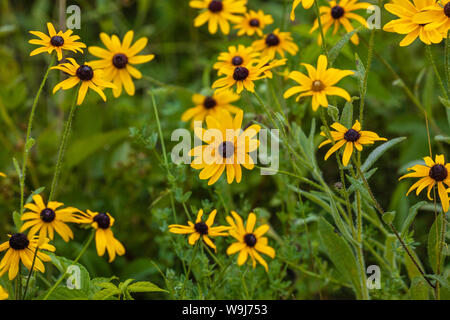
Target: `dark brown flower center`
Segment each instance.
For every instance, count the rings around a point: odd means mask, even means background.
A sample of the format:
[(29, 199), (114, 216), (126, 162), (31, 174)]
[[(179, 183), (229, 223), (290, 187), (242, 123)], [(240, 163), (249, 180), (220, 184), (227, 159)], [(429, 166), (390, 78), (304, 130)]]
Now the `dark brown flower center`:
[(358, 140), (360, 138), (361, 134), (357, 131), (353, 129), (349, 129), (344, 135), (344, 139), (350, 142), (354, 142)]
[(272, 33), (271, 33), (266, 36), (265, 42), (267, 46), (277, 46), (280, 42), (280, 40), (278, 36)]
[(249, 70), (245, 67), (236, 67), (233, 74), (233, 79), (237, 81), (241, 81), (246, 79), (249, 75)]
[(29, 241), (26, 235), (22, 233), (15, 233), (17, 234), (13, 234), (9, 240), (9, 245), (12, 249), (17, 250), (22, 250), (28, 247), (29, 243)]
[(430, 168), (429, 175), (432, 179), (438, 182), (440, 182), (446, 179), (448, 175), (448, 172), (444, 165), (439, 164), (435, 164), (434, 166)]
[(232, 59), (232, 63), (234, 66), (238, 66), (242, 64), (243, 62), (243, 58), (240, 56), (234, 56)]
[(93, 69), (90, 66), (86, 65), (82, 65), (77, 69), (76, 74), (79, 79), (83, 81), (88, 81), (92, 79), (94, 75)]
[(209, 5), (208, 8), (210, 11), (215, 13), (218, 12), (222, 11), (223, 7), (222, 1), (216, 0), (212, 0)]
[(338, 6), (334, 6), (331, 10), (331, 14), (334, 19), (338, 19), (342, 17), (344, 14), (344, 8), (340, 6), (336, 5)]
[(233, 143), (229, 141), (225, 141), (219, 145), (218, 150), (219, 154), (222, 155), (223, 158), (228, 158), (234, 155), (234, 147)]
[(121, 53), (114, 55), (112, 61), (114, 66), (119, 69), (125, 68), (128, 62), (128, 59), (126, 55)]
[(203, 104), (206, 109), (211, 109), (215, 107), (217, 103), (215, 99), (209, 96), (208, 96), (206, 97), (205, 98)]
[(60, 36), (53, 36), (50, 40), (51, 45), (57, 47), (59, 47), (63, 45), (64, 43), (64, 38)]
[(318, 92), (322, 91), (325, 87), (322, 81), (318, 80), (314, 80), (316, 81), (313, 81), (311, 88), (312, 91)]
[(244, 236), (244, 240), (248, 247), (254, 247), (256, 245), (257, 239), (255, 235), (251, 233), (249, 233)]
[(97, 222), (99, 228), (104, 229), (108, 229), (110, 225), (110, 218), (107, 214), (103, 213), (100, 213), (96, 215), (93, 220), (95, 222)]
[(52, 222), (55, 218), (55, 213), (52, 209), (48, 208), (44, 208), (46, 209), (42, 210), (40, 214), (41, 220), (47, 223)]
[(260, 23), (258, 19), (254, 18), (255, 19), (252, 19), (249, 21), (249, 25), (253, 27), (259, 27)]
[(450, 2), (448, 2), (444, 7), (444, 13), (446, 16), (450, 18)]
[(195, 230), (201, 235), (207, 235), (208, 233), (208, 227), (205, 222), (199, 222), (194, 225)]

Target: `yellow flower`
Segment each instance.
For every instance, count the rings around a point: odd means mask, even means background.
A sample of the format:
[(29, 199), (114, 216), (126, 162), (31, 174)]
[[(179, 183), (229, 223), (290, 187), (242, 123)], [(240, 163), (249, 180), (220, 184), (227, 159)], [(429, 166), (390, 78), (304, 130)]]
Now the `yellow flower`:
[(169, 232), (177, 234), (190, 234), (188, 241), (190, 245), (194, 245), (200, 237), (206, 244), (217, 252), (216, 246), (209, 237), (224, 236), (228, 236), (228, 233), (226, 231), (230, 229), (230, 227), (224, 226), (212, 227), (215, 217), (217, 213), (217, 210), (213, 210), (210, 214), (206, 222), (202, 222), (203, 211), (201, 208), (198, 212), (195, 224), (188, 220), (188, 226), (181, 225), (175, 224), (169, 225)]
[[(366, 9), (372, 4), (364, 2), (359, 2), (356, 0), (343, 0), (338, 3), (333, 0), (328, 3), (329, 6), (320, 6), (320, 16), (324, 34), (325, 35), (334, 24), (333, 35), (336, 34), (341, 24), (347, 32), (351, 32), (354, 28), (350, 21), (351, 19), (355, 20), (364, 26), (367, 26), (366, 20), (361, 16), (351, 11), (362, 9)], [(350, 39), (355, 45), (359, 44), (359, 39), (356, 33)], [(316, 19), (310, 33), (314, 32), (319, 26), (318, 19)], [(319, 32), (318, 43), (321, 44), (322, 42), (321, 34)]]
[(7, 291), (2, 287), (0, 285), (0, 300), (4, 300), (8, 299), (9, 296)]
[(234, 114), (242, 110), (241, 109), (231, 104), (236, 101), (241, 97), (230, 90), (225, 90), (218, 92), (214, 92), (212, 96), (206, 96), (199, 94), (195, 94), (192, 96), (192, 100), (195, 105), (194, 107), (190, 108), (183, 113), (181, 119), (183, 121), (188, 121), (192, 119), (191, 123), (193, 128), (195, 121), (199, 121), (203, 122), (206, 117), (210, 115), (213, 116), (217, 114), (219, 110), (226, 110)]
[(246, 47), (242, 45), (228, 47), (228, 52), (223, 52), (219, 55), (218, 60), (213, 66), (213, 68), (218, 70), (218, 74), (219, 76), (223, 74), (232, 73), (236, 67), (241, 66), (248, 64), (252, 60), (253, 60), (261, 54), (255, 51), (252, 47)]
[(28, 211), (21, 216), (21, 221), (26, 221), (21, 228), (20, 233), (30, 228), (28, 235), (30, 238), (39, 232), (39, 238), (44, 239), (48, 237), (50, 240), (54, 240), (54, 230), (67, 242), (73, 238), (73, 231), (67, 226), (66, 222), (76, 222), (73, 213), (80, 211), (76, 208), (70, 207), (58, 209), (65, 204), (51, 200), (46, 206), (41, 195), (33, 195), (33, 203), (29, 203), (24, 206)]
[(197, 146), (190, 151), (190, 155), (195, 157), (190, 166), (197, 170), (202, 170), (199, 175), (200, 180), (209, 179), (208, 185), (214, 184), (221, 176), (226, 168), (227, 183), (231, 184), (235, 178), (237, 183), (241, 183), (242, 173), (241, 165), (251, 171), (254, 167), (254, 162), (249, 153), (255, 151), (259, 146), (259, 141), (255, 137), (261, 129), (259, 125), (252, 125), (243, 131), (241, 129), (243, 117), (243, 111), (239, 111), (233, 120), (229, 112), (221, 110), (216, 117), (206, 116), (207, 130), (200, 127), (194, 128), (195, 135), (207, 144), (205, 145)]
[(1, 172), (0, 173), (0, 177), (6, 177), (6, 174), (5, 174)]
[(219, 88), (218, 91), (226, 89), (236, 85), (236, 91), (239, 95), (243, 90), (244, 88), (250, 92), (254, 92), (254, 81), (268, 77), (265, 72), (272, 68), (268, 64), (270, 57), (264, 57), (266, 58), (251, 60), (247, 64), (236, 67), (231, 71), (225, 70), (222, 71), (227, 72), (224, 77), (217, 80), (213, 83), (212, 88)]
[(302, 3), (304, 9), (308, 9), (314, 4), (314, 0), (294, 0), (293, 2), (292, 9), (290, 15), (291, 22), (295, 20), (295, 10), (297, 6), (301, 3)]
[(229, 21), (236, 23), (240, 21), (243, 17), (235, 14), (244, 14), (246, 11), (246, 0), (192, 0), (189, 4), (191, 8), (203, 9), (201, 13), (194, 19), (194, 26), (198, 27), (208, 22), (208, 27), (209, 33), (214, 34), (216, 33), (219, 26), (223, 34), (228, 34), (230, 30)]
[(252, 37), (256, 32), (259, 36), (263, 36), (263, 30), (266, 25), (270, 25), (274, 22), (272, 16), (269, 14), (265, 15), (262, 10), (255, 11), (251, 10), (247, 13), (245, 13), (244, 18), (238, 23), (234, 27), (234, 29), (240, 29), (236, 35), (241, 36), (245, 34)]
[(284, 93), (285, 100), (295, 94), (303, 92), (297, 96), (296, 101), (305, 96), (312, 96), (312, 107), (315, 112), (319, 106), (328, 107), (327, 95), (335, 95), (340, 96), (350, 102), (351, 98), (347, 91), (338, 87), (333, 86), (343, 78), (354, 73), (352, 70), (341, 70), (333, 68), (327, 69), (327, 59), (325, 55), (320, 55), (317, 64), (317, 69), (311, 65), (304, 63), (301, 64), (305, 66), (308, 72), (308, 77), (299, 71), (293, 71), (289, 74), (289, 78), (297, 82), (301, 86), (293, 86)]
[(87, 212), (80, 212), (80, 215), (77, 216), (77, 223), (88, 224), (92, 226), (95, 230), (95, 237), (97, 254), (100, 256), (104, 255), (106, 250), (108, 252), (109, 258), (110, 263), (114, 261), (116, 254), (120, 256), (125, 255), (125, 249), (123, 245), (115, 238), (111, 228), (114, 224), (115, 220), (109, 213), (103, 213), (93, 212), (87, 209)]
[[(330, 126), (337, 131), (330, 132), (335, 144), (330, 148), (326, 154), (324, 159), (327, 160), (332, 154), (345, 145), (342, 161), (344, 166), (348, 164), (350, 159), (353, 152), (353, 148), (355, 148), (359, 151), (362, 151), (364, 145), (369, 145), (374, 144), (375, 141), (387, 141), (387, 139), (379, 137), (375, 132), (367, 131), (361, 131), (361, 126), (358, 120), (356, 120), (355, 124), (349, 129), (339, 123), (336, 122)], [(329, 138), (320, 144), (318, 148), (320, 148), (325, 145), (332, 143), (332, 142)], [(321, 132), (321, 136), (327, 137), (326, 132)]]
[(250, 213), (247, 220), (245, 228), (242, 218), (235, 212), (231, 211), (233, 218), (229, 216), (225, 218), (232, 227), (232, 228), (229, 232), (231, 236), (235, 238), (237, 241), (229, 246), (226, 254), (231, 255), (239, 252), (238, 258), (237, 262), (239, 266), (244, 264), (247, 260), (248, 256), (250, 256), (253, 262), (253, 267), (255, 267), (258, 261), (268, 272), (268, 266), (266, 262), (259, 253), (260, 252), (267, 255), (273, 259), (275, 256), (275, 251), (272, 247), (268, 246), (268, 238), (263, 236), (269, 229), (269, 225), (265, 224), (260, 226), (254, 230), (256, 220), (256, 216), (254, 213)]
[[(0, 245), (0, 252), (7, 250), (0, 263), (0, 277), (4, 275), (8, 271), (9, 280), (13, 280), (17, 276), (19, 268), (19, 263), (22, 262), (28, 270), (30, 270), (39, 241), (37, 237), (32, 237), (28, 238), (25, 234), (17, 233), (9, 236), (9, 240)], [(47, 262), (52, 259), (46, 254), (39, 250), (45, 250), (53, 252), (55, 251), (55, 246), (48, 244), (48, 239), (45, 239), (44, 242), (40, 242), (33, 269), (34, 271), (45, 272), (45, 268), (42, 261)]]
[(279, 66), (285, 65), (287, 59), (272, 59), (267, 65), (270, 69), (267, 70), (263, 73), (265, 74), (267, 78), (272, 79), (273, 75), (271, 69), (275, 68)]
[(81, 84), (78, 92), (77, 105), (81, 105), (86, 95), (88, 88), (90, 88), (100, 95), (100, 97), (106, 102), (106, 97), (103, 91), (104, 87), (115, 88), (114, 84), (109, 82), (104, 79), (104, 75), (102, 70), (92, 66), (90, 63), (86, 63), (80, 66), (74, 59), (68, 58), (69, 63), (63, 63), (51, 68), (60, 70), (68, 74), (69, 78), (58, 83), (53, 89), (53, 93), (57, 92), (59, 89), (68, 90), (81, 82)]
[(421, 179), (414, 183), (408, 191), (407, 196), (412, 190), (416, 189), (416, 196), (426, 187), (428, 187), (427, 191), (427, 195), (430, 200), (432, 200), (430, 193), (432, 188), (437, 184), (438, 192), (444, 213), (449, 210), (449, 197), (448, 193), (450, 190), (446, 190), (445, 185), (450, 186), (450, 163), (446, 164), (445, 161), (444, 155), (435, 155), (435, 161), (433, 161), (431, 157), (424, 157), (425, 165), (416, 165), (408, 169), (408, 171), (415, 171), (399, 177), (399, 180), (412, 177)]
[(154, 54), (146, 55), (138, 55), (147, 45), (148, 39), (145, 37), (140, 38), (132, 45), (134, 31), (128, 31), (125, 35), (122, 42), (115, 34), (110, 37), (104, 33), (100, 33), (100, 38), (107, 49), (105, 49), (95, 46), (90, 46), (88, 49), (91, 54), (102, 59), (91, 61), (89, 64), (95, 68), (100, 68), (104, 70), (104, 74), (105, 80), (113, 82), (116, 87), (113, 90), (113, 95), (117, 98), (122, 92), (122, 86), (124, 86), (125, 90), (129, 95), (133, 96), (135, 92), (135, 87), (132, 78), (141, 79), (143, 74), (132, 65), (145, 63), (153, 60)]
[(38, 45), (42, 46), (30, 52), (30, 56), (33, 56), (43, 52), (46, 52), (50, 54), (55, 50), (57, 52), (57, 56), (58, 60), (62, 60), (62, 50), (69, 50), (73, 52), (83, 52), (82, 48), (86, 48), (85, 44), (81, 42), (76, 42), (81, 38), (76, 35), (72, 35), (73, 31), (70, 29), (64, 32), (60, 31), (57, 34), (52, 24), (53, 23), (48, 22), (47, 25), (49, 36), (42, 32), (38, 31), (28, 31), (32, 34), (40, 38), (41, 39), (35, 39), (29, 40), (29, 43)]
[(272, 33), (267, 34), (263, 39), (257, 40), (252, 43), (252, 47), (257, 51), (261, 51), (262, 56), (267, 56), (272, 60), (277, 52), (283, 59), (285, 55), (284, 53), (285, 51), (292, 55), (296, 54), (298, 50), (298, 46), (294, 43), (290, 32), (280, 32), (279, 29), (275, 29)]
[(418, 23), (424, 26), (424, 31), (438, 30), (443, 35), (443, 39), (447, 37), (447, 33), (450, 28), (450, 0), (441, 0), (436, 2), (432, 5), (423, 9), (418, 13), (413, 16), (413, 22)]
[(427, 0), (415, 1), (414, 4), (407, 0), (393, 0), (391, 3), (385, 4), (385, 9), (395, 15), (399, 17), (399, 19), (393, 20), (384, 25), (383, 29), (384, 31), (393, 32), (400, 34), (407, 34), (400, 43), (400, 46), (408, 46), (419, 37), (421, 41), (428, 45), (441, 42), (443, 38), (442, 33), (433, 28), (428, 31), (422, 23), (416, 22), (415, 17), (418, 13), (427, 7), (434, 5), (435, 1), (433, 0)]

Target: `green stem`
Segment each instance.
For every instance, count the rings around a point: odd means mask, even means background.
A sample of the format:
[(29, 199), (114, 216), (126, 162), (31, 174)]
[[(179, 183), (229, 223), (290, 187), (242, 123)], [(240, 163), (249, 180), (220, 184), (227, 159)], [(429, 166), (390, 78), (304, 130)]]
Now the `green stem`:
[(314, 4), (319, 26), (320, 34), (322, 41), (322, 47), (323, 51), (327, 57), (328, 59), (328, 50), (326, 44), (323, 28), (321, 20), (319, 7), (318, 2), (318, 0), (314, 0)]
[(32, 264), (30, 269), (29, 272), (26, 283), (23, 295), (23, 300), (25, 300), (29, 284), (34, 267), (37, 256), (38, 251), (39, 247), (37, 245), (36, 247), (33, 258)]
[(447, 100), (449, 100), (449, 97), (446, 90), (436, 64), (433, 57), (431, 50), (431, 46), (427, 45), (426, 46), (426, 50), (428, 59), (430, 63), (431, 64), (435, 74), (438, 81), (438, 83), (442, 92), (442, 93)]
[(363, 81), (363, 85), (361, 89), (360, 102), (360, 109), (359, 120), (361, 124), (362, 127), (363, 125), (363, 120), (365, 101), (367, 90), (367, 85), (370, 68), (372, 63), (373, 55), (373, 48), (374, 44), (375, 32), (375, 27), (371, 32), (369, 43), (368, 52), (367, 64), (365, 72)]
[[(191, 271), (192, 266), (199, 246), (198, 241), (197, 242), (195, 245), (193, 254), (190, 262), (186, 276), (184, 281), (183, 288), (181, 294), (181, 300), (183, 300), (184, 296), (184, 294), (187, 282), (189, 278)], [(200, 239), (199, 240), (200, 242)]]

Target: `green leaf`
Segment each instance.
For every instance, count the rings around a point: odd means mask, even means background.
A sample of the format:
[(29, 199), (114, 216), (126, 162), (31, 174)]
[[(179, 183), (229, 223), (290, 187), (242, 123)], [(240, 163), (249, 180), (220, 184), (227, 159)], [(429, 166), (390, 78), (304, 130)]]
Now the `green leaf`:
[[(81, 290), (74, 289), (70, 289), (67, 287), (59, 286), (52, 292), (48, 298), (48, 300), (88, 300), (88, 297), (85, 291)], [(42, 299), (45, 295), (45, 293), (42, 297)]]
[(355, 62), (356, 66), (357, 74), (356, 74), (359, 80), (360, 93), (364, 91), (364, 81), (366, 69), (363, 63), (360, 59), (357, 53), (355, 53)]
[(105, 300), (120, 294), (122, 292), (117, 288), (107, 288), (109, 289), (105, 289), (101, 290), (94, 294), (93, 299), (94, 300)]
[(347, 128), (349, 128), (352, 126), (353, 122), (353, 98), (352, 101), (350, 101), (346, 102), (342, 112), (341, 115), (340, 120), (339, 122)]
[(21, 215), (16, 211), (14, 211), (13, 214), (13, 219), (15, 226), (19, 231), (22, 226), (23, 224), (23, 221), (21, 219)]
[(405, 140), (407, 138), (405, 137), (400, 137), (393, 139), (386, 142), (374, 149), (369, 155), (361, 167), (361, 169), (363, 172), (368, 170), (385, 152), (395, 145)]
[[(429, 262), (434, 272), (437, 273), (438, 259), (440, 262), (440, 269), (442, 272), (444, 266), (445, 256), (444, 252), (446, 251), (445, 244), (441, 244), (441, 230), (442, 222), (441, 215), (438, 215), (430, 229), (428, 236), (428, 243), (427, 247), (428, 251)], [(439, 252), (442, 248), (441, 254), (439, 259)], [(445, 223), (443, 227), (445, 228)], [(445, 229), (444, 231), (445, 234)]]
[(346, 34), (337, 42), (335, 46), (330, 49), (328, 56), (328, 61), (329, 65), (332, 65), (336, 59), (342, 49), (349, 41), (352, 36), (361, 30), (362, 30), (362, 27), (359, 27), (355, 29)]
[(444, 142), (448, 144), (450, 144), (450, 137), (446, 136), (438, 135), (433, 138), (437, 141)]
[(444, 98), (439, 96), (440, 97), (438, 97), (440, 101), (446, 108), (450, 108), (450, 101)]
[(17, 174), (20, 180), (22, 177), (22, 173), (18, 162), (16, 158), (13, 158), (13, 164)]
[(412, 279), (411, 285), (409, 290), (410, 298), (413, 300), (428, 300), (429, 298), (429, 290), (430, 286), (428, 284), (423, 278), (424, 277), (416, 277)]
[(73, 266), (66, 276), (68, 279), (62, 282), (61, 287), (65, 287), (67, 282), (66, 281), (73, 278), (79, 279), (79, 283), (80, 287), (79, 289), (87, 293), (89, 291), (90, 281), (90, 276), (86, 268), (79, 263), (75, 264), (70, 260), (66, 258), (58, 256), (52, 253), (47, 253), (51, 258), (51, 263), (56, 266), (62, 275), (70, 266)]
[(37, 189), (30, 194), (27, 198), (25, 202), (26, 203), (30, 203), (32, 201), (32, 197), (35, 195), (42, 193), (45, 189), (45, 187), (41, 187)]
[(395, 217), (395, 211), (390, 211), (392, 212), (385, 212), (382, 216), (383, 221), (387, 224), (391, 224), (393, 221)]
[(335, 122), (337, 122), (339, 119), (339, 109), (336, 107), (332, 105), (328, 105), (327, 111), (329, 115), (333, 120)]
[(34, 146), (35, 142), (35, 140), (34, 139), (30, 137), (26, 144), (25, 143), (25, 148), (26, 152), (29, 152), (32, 147)]
[(400, 231), (401, 231), (402, 236), (406, 233), (408, 229), (414, 220), (418, 212), (421, 207), (427, 204), (427, 202), (426, 201), (422, 201), (418, 203), (417, 203), (410, 208), (408, 214), (408, 215), (403, 223), (403, 224)]
[(128, 286), (128, 291), (133, 292), (169, 292), (160, 288), (156, 285), (150, 282), (145, 281), (141, 281), (139, 282), (135, 282)]

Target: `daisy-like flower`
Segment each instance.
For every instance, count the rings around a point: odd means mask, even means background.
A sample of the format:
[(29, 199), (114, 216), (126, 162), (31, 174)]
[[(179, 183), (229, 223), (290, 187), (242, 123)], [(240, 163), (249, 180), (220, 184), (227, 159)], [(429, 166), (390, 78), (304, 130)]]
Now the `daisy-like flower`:
[(239, 111), (233, 119), (229, 113), (225, 111), (219, 111), (216, 117), (206, 116), (207, 130), (198, 126), (194, 128), (194, 134), (207, 144), (205, 145), (197, 146), (190, 151), (190, 156), (195, 156), (190, 166), (195, 169), (200, 170), (199, 178), (203, 180), (209, 179), (208, 185), (214, 184), (221, 176), (226, 169), (227, 182), (230, 184), (235, 180), (240, 183), (242, 176), (242, 171), (241, 166), (249, 170), (254, 169), (254, 162), (249, 153), (255, 151), (259, 146), (259, 141), (255, 137), (262, 127), (255, 124), (242, 131), (241, 128), (243, 117), (243, 111)]
[[(330, 126), (337, 131), (330, 132), (335, 144), (329, 149), (324, 158), (326, 160), (335, 152), (339, 149), (345, 145), (342, 161), (344, 166), (348, 164), (352, 154), (355, 147), (357, 151), (362, 151), (364, 145), (369, 145), (374, 144), (375, 141), (387, 141), (387, 139), (379, 137), (375, 132), (361, 130), (361, 125), (357, 119), (355, 124), (349, 129), (337, 122), (334, 123)], [(329, 138), (320, 144), (318, 148), (320, 148), (325, 145), (332, 143), (332, 142)], [(325, 132), (321, 132), (320, 135), (326, 137), (327, 137)]]
[(103, 213), (93, 212), (88, 209), (86, 213), (80, 211), (76, 218), (77, 218), (76, 222), (84, 224), (88, 224), (92, 226), (95, 230), (95, 236), (96, 246), (97, 252), (99, 256), (103, 256), (107, 250), (109, 257), (109, 263), (113, 262), (117, 253), (117, 255), (121, 256), (125, 254), (125, 249), (123, 245), (115, 238), (111, 228), (114, 224), (115, 220), (109, 213)]
[(0, 300), (4, 300), (8, 299), (9, 296), (7, 291), (2, 287), (0, 285)]
[[(442, 33), (435, 28), (432, 28), (428, 30), (425, 28), (426, 24), (422, 24), (415, 19), (415, 16), (419, 14), (422, 10), (435, 4), (435, 0), (417, 0), (412, 3), (408, 0), (394, 0), (390, 3), (385, 4), (385, 9), (400, 18), (391, 21), (384, 25), (383, 30), (389, 32), (393, 32), (406, 35), (400, 43), (400, 46), (408, 46), (418, 37), (424, 43), (428, 45), (435, 43), (439, 43), (442, 41), (443, 37)], [(433, 21), (438, 22), (439, 18)]]
[(288, 59), (273, 59), (266, 65), (270, 67), (271, 68), (267, 70), (263, 73), (268, 77), (266, 78), (272, 79), (273, 75), (272, 71), (270, 70), (272, 69), (286, 64), (286, 60)]
[(28, 237), (22, 233), (17, 233), (9, 236), (9, 240), (0, 245), (0, 252), (7, 250), (0, 263), (0, 278), (8, 271), (9, 280), (13, 280), (17, 276), (19, 268), (19, 263), (22, 262), (29, 271), (32, 265), (37, 246), (39, 245), (39, 249), (37, 253), (33, 270), (43, 273), (45, 272), (45, 268), (43, 262), (47, 262), (52, 259), (40, 250), (45, 250), (53, 252), (55, 251), (55, 246), (48, 244), (48, 238), (39, 243), (38, 237)]
[(138, 55), (147, 45), (148, 39), (145, 37), (140, 38), (132, 45), (134, 31), (128, 31), (125, 35), (122, 42), (116, 35), (109, 36), (104, 33), (100, 33), (100, 38), (107, 49), (105, 49), (95, 46), (88, 47), (89, 52), (93, 55), (102, 59), (91, 61), (90, 64), (95, 68), (100, 68), (104, 70), (104, 74), (105, 80), (113, 82), (116, 87), (113, 90), (114, 97), (119, 97), (122, 92), (122, 85), (129, 96), (133, 96), (135, 92), (135, 87), (132, 78), (141, 79), (143, 74), (132, 65), (145, 63), (153, 60), (154, 54), (146, 55)]
[(212, 96), (206, 96), (199, 94), (195, 94), (192, 96), (192, 100), (195, 105), (194, 107), (190, 108), (183, 113), (181, 119), (183, 121), (188, 121), (192, 119), (191, 123), (193, 128), (195, 121), (199, 121), (203, 122), (206, 116), (212, 115), (212, 116), (216, 115), (219, 110), (225, 110), (230, 112), (234, 114), (242, 110), (241, 109), (231, 104), (236, 101), (241, 97), (230, 90), (223, 90), (225, 91), (214, 92)]
[(250, 92), (254, 92), (254, 81), (268, 77), (265, 72), (272, 68), (268, 63), (270, 59), (269, 57), (265, 57), (261, 59), (250, 60), (247, 64), (236, 67), (231, 70), (224, 70), (226, 76), (217, 80), (213, 83), (212, 88), (219, 88), (218, 91), (226, 89), (236, 85), (236, 91), (239, 95), (243, 90), (244, 88)]
[(347, 91), (338, 87), (333, 86), (343, 78), (354, 73), (352, 70), (341, 70), (333, 68), (327, 69), (327, 59), (325, 55), (320, 55), (317, 64), (317, 69), (310, 64), (302, 63), (306, 68), (308, 72), (308, 77), (299, 71), (293, 71), (289, 74), (289, 78), (301, 85), (292, 87), (284, 93), (284, 98), (286, 99), (298, 93), (302, 93), (297, 96), (296, 101), (305, 96), (312, 96), (312, 107), (315, 112), (319, 106), (328, 107), (327, 95), (340, 96), (350, 102), (351, 98)]
[(6, 177), (6, 174), (5, 174), (1, 172), (0, 173), (0, 177)]
[(254, 59), (260, 55), (260, 53), (255, 51), (252, 47), (246, 47), (242, 45), (228, 47), (228, 52), (223, 52), (219, 55), (218, 60), (213, 66), (213, 68), (218, 70), (218, 75), (226, 74), (233, 72), (236, 67), (242, 66), (247, 64)]
[(232, 217), (228, 216), (226, 219), (232, 228), (228, 233), (238, 241), (229, 246), (226, 254), (231, 255), (239, 252), (238, 258), (237, 262), (239, 266), (244, 264), (249, 256), (251, 257), (254, 268), (258, 261), (268, 272), (268, 266), (266, 262), (259, 253), (265, 254), (273, 259), (275, 256), (275, 251), (272, 247), (268, 246), (268, 238), (263, 236), (269, 229), (269, 225), (265, 224), (260, 226), (254, 230), (256, 222), (256, 216), (253, 212), (249, 214), (245, 227), (242, 219), (236, 212), (232, 211), (231, 212)]
[(280, 32), (279, 29), (275, 29), (272, 33), (265, 35), (263, 39), (257, 40), (252, 43), (252, 46), (256, 51), (260, 51), (262, 56), (267, 56), (272, 60), (277, 52), (283, 59), (285, 55), (285, 51), (292, 55), (296, 54), (298, 50), (298, 46), (294, 43), (290, 32)]
[(228, 34), (230, 30), (229, 22), (237, 23), (243, 18), (238, 14), (244, 14), (246, 11), (246, 0), (192, 0), (189, 4), (191, 8), (202, 9), (202, 12), (194, 19), (194, 26), (198, 27), (208, 22), (208, 29), (210, 34), (215, 34), (219, 26), (223, 34)]
[(81, 105), (87, 93), (88, 88), (90, 88), (96, 92), (106, 102), (106, 97), (103, 91), (104, 87), (115, 88), (115, 85), (105, 80), (103, 70), (94, 67), (89, 63), (82, 64), (81, 66), (72, 58), (68, 58), (69, 63), (63, 63), (51, 68), (60, 70), (68, 74), (69, 78), (62, 81), (53, 88), (53, 93), (56, 93), (59, 89), (68, 90), (81, 82), (81, 84), (78, 92), (77, 105)]
[(64, 32), (60, 31), (57, 34), (52, 23), (48, 22), (47, 25), (49, 35), (39, 31), (28, 31), (32, 34), (40, 38), (41, 39), (35, 39), (29, 40), (30, 45), (31, 44), (39, 45), (42, 46), (34, 50), (30, 53), (30, 57), (41, 53), (46, 52), (50, 54), (54, 51), (56, 51), (58, 60), (62, 60), (62, 50), (69, 50), (73, 52), (83, 52), (82, 48), (86, 48), (86, 44), (76, 41), (80, 39), (80, 37), (76, 35), (72, 35), (73, 31), (70, 29)]
[(304, 9), (308, 9), (314, 4), (314, 0), (294, 0), (293, 2), (292, 9), (290, 15), (291, 22), (295, 20), (295, 10), (297, 6), (301, 3), (302, 3)]
[(231, 228), (226, 226), (222, 226), (212, 227), (215, 217), (217, 213), (217, 210), (213, 210), (210, 214), (206, 222), (202, 222), (203, 211), (201, 208), (198, 212), (195, 224), (188, 220), (188, 226), (181, 225), (175, 224), (169, 225), (169, 232), (177, 234), (190, 234), (188, 241), (190, 245), (194, 245), (201, 237), (206, 244), (217, 252), (216, 246), (209, 237), (228, 236), (227, 231)]
[[(336, 34), (341, 24), (347, 32), (351, 32), (354, 28), (350, 20), (355, 20), (364, 26), (367, 26), (366, 20), (361, 16), (353, 12), (353, 11), (361, 9), (366, 9), (372, 4), (364, 2), (359, 2), (356, 0), (342, 0), (338, 2), (333, 0), (328, 3), (329, 6), (320, 6), (320, 16), (324, 34), (325, 35), (330, 28), (334, 25), (333, 34)], [(359, 44), (359, 39), (356, 33), (350, 39), (355, 45)], [(319, 26), (318, 19), (316, 19), (310, 32), (311, 33), (318, 29)], [(318, 43), (321, 44), (322, 42), (321, 34), (319, 32)]]
[(274, 22), (272, 16), (269, 14), (266, 15), (262, 10), (255, 11), (251, 10), (247, 13), (245, 13), (244, 18), (238, 23), (234, 27), (234, 29), (240, 29), (236, 35), (241, 36), (245, 34), (252, 37), (256, 32), (259, 36), (263, 36), (263, 30), (266, 26), (271, 24)]
[(435, 155), (435, 161), (430, 157), (424, 157), (425, 165), (416, 165), (408, 169), (408, 171), (415, 171), (399, 177), (399, 181), (405, 178), (422, 178), (415, 183), (414, 183), (408, 191), (407, 195), (416, 188), (416, 196), (426, 187), (428, 187), (427, 191), (427, 195), (430, 200), (432, 200), (430, 193), (433, 187), (437, 184), (438, 193), (444, 213), (449, 210), (449, 199), (448, 190), (446, 190), (446, 185), (450, 187), (450, 163), (446, 164), (445, 161), (444, 155)]
[(447, 35), (447, 33), (450, 28), (450, 0), (442, 0), (435, 2), (432, 6), (426, 7), (420, 12), (413, 16), (413, 22), (418, 23), (424, 26), (425, 31), (437, 30), (442, 33), (444, 39)]
[(30, 238), (39, 232), (39, 238), (42, 239), (48, 238), (53, 241), (55, 231), (67, 242), (73, 238), (73, 232), (66, 223), (71, 222), (77, 222), (73, 214), (80, 211), (74, 207), (60, 208), (65, 204), (55, 201), (51, 201), (46, 205), (40, 195), (34, 195), (32, 199), (34, 203), (29, 203), (24, 206), (28, 211), (21, 216), (21, 221), (26, 221), (21, 228), (20, 233), (30, 228), (28, 235)]

